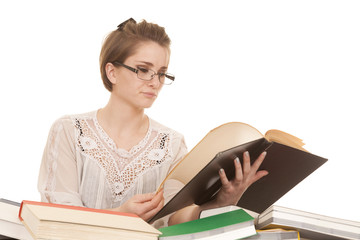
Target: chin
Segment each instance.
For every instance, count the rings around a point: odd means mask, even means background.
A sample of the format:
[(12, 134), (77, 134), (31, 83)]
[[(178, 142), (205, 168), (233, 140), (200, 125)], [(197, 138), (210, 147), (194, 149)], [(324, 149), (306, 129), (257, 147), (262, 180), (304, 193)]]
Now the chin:
[(141, 104), (140, 107), (145, 109), (149, 108), (153, 105), (154, 101), (150, 102), (149, 102)]

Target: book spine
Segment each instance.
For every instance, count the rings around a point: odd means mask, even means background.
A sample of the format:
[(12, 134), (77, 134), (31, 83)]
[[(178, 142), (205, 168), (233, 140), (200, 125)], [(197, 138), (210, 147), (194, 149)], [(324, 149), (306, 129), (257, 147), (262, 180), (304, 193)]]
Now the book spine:
[(22, 202), (21, 202), (19, 211), (19, 215), (18, 216), (21, 222), (23, 222), (23, 219), (21, 215), (23, 207), (23, 205), (24, 201)]

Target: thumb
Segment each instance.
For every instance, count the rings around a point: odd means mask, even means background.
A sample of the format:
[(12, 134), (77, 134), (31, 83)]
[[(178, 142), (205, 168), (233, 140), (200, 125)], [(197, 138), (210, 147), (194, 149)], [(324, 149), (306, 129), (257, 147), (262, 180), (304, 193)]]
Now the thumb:
[(145, 202), (150, 201), (154, 198), (155, 194), (156, 193), (147, 193), (145, 194), (139, 194), (134, 196), (135, 203), (136, 202), (141, 203)]
[(255, 176), (251, 184), (257, 181), (263, 177), (269, 174), (269, 172), (265, 170), (260, 170), (262, 171), (258, 171)]

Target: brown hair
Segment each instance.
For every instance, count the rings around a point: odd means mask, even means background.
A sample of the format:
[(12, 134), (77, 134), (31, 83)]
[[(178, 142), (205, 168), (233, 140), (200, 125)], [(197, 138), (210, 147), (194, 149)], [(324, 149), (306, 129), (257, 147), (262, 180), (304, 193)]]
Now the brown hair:
[(101, 76), (104, 85), (107, 90), (112, 91), (112, 84), (108, 78), (106, 74), (105, 67), (107, 63), (112, 63), (116, 61), (122, 63), (130, 56), (134, 54), (138, 46), (143, 42), (152, 41), (157, 43), (161, 46), (166, 47), (170, 52), (170, 39), (166, 33), (164, 28), (156, 24), (149, 23), (144, 20), (137, 24), (133, 19), (130, 19), (119, 25), (117, 30), (111, 32), (106, 38), (102, 46), (100, 57), (100, 68)]

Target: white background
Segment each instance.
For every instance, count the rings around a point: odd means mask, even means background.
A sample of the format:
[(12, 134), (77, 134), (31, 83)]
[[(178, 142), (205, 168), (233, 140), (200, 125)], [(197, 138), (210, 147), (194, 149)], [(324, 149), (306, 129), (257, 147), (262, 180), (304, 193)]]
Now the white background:
[(343, 0), (335, 1), (304, 0), (300, 1), (137, 1), (21, 1), (0, 1), (0, 104), (1, 109), (0, 128), (0, 197), (18, 201), (25, 199), (40, 200), (36, 187), (38, 171), (49, 128), (56, 119), (64, 114), (81, 113), (101, 108), (106, 104), (109, 94), (102, 85), (98, 65), (98, 58), (102, 42), (106, 34), (115, 29), (118, 24), (132, 16), (138, 21), (145, 19), (165, 27), (172, 40), (172, 55), (169, 71), (177, 76), (173, 86), (165, 86), (159, 99), (147, 113), (156, 120), (184, 134), (189, 150), (210, 130), (225, 122), (236, 121), (248, 123), (264, 133), (269, 129), (276, 128), (290, 133), (303, 139), (307, 149), (316, 154), (328, 158), (328, 162), (283, 197), (276, 204), (336, 217), (360, 221), (359, 171), (360, 167), (359, 149), (360, 121), (359, 107), (360, 51), (360, 2)]

